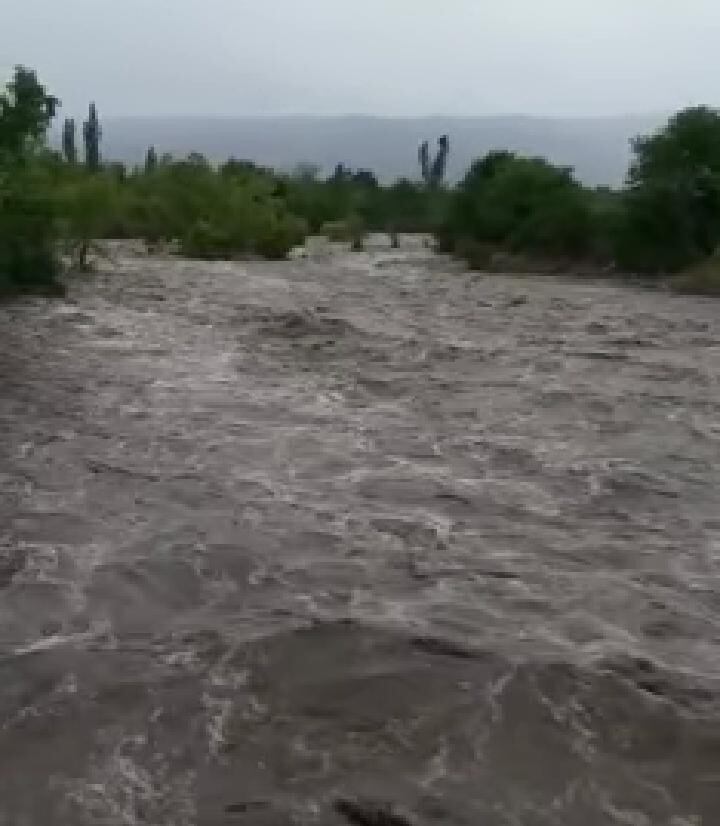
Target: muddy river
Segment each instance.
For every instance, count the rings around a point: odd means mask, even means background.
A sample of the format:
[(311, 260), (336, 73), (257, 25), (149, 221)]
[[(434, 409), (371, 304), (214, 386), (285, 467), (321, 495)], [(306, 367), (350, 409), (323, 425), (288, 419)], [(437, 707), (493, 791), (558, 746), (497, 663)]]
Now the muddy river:
[(720, 303), (596, 281), (471, 275), (407, 238), (399, 252), (378, 244), (352, 256), (315, 242), (304, 257), (287, 263), (201, 263), (138, 255), (116, 246), (95, 276), (76, 282), (64, 300), (32, 299), (0, 307), (0, 825), (5, 826), (344, 826), (713, 826), (720, 821)]

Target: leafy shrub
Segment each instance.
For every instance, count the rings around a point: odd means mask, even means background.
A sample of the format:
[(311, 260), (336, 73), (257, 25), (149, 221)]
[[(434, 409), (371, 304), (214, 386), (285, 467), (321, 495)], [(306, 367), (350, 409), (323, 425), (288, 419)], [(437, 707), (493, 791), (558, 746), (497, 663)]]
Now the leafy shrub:
[(495, 247), (491, 244), (469, 238), (460, 238), (454, 245), (452, 251), (455, 256), (465, 261), (469, 269), (477, 271), (486, 271), (490, 269), (493, 255), (495, 251)]
[(231, 258), (234, 252), (229, 234), (224, 230), (201, 218), (193, 224), (181, 240), (179, 253), (185, 257), (206, 260), (215, 260), (227, 258)]
[(348, 222), (350, 234), (351, 246), (351, 250), (358, 253), (364, 249), (364, 243), (366, 235), (365, 224), (361, 216), (357, 215), (352, 215)]
[(89, 269), (88, 255), (96, 239), (108, 237), (110, 228), (114, 226), (114, 218), (119, 202), (117, 197), (115, 183), (111, 177), (95, 175), (81, 175), (70, 181), (60, 189), (57, 195), (62, 233), (68, 244), (74, 266), (81, 271)]
[(240, 210), (227, 214), (224, 218), (216, 217), (211, 221), (206, 219), (198, 219), (183, 237), (180, 246), (180, 254), (186, 257), (210, 260), (219, 259), (230, 259), (245, 255), (258, 255), (264, 258), (275, 260), (285, 259), (292, 248), (302, 242), (306, 234), (306, 224), (293, 215), (278, 213), (272, 204), (258, 205), (254, 214), (242, 214)]
[(628, 190), (623, 195), (624, 216), (616, 231), (615, 246), (615, 256), (621, 270), (651, 274), (678, 272), (699, 260), (704, 256), (693, 239), (692, 219), (684, 198), (679, 197), (672, 183), (658, 181)]
[(584, 255), (590, 246), (591, 216), (587, 194), (573, 178), (570, 170), (553, 166), (543, 159), (517, 157), (509, 153), (494, 152), (474, 163), (455, 195), (450, 207), (450, 215), (441, 230), (444, 247), (459, 239), (503, 246), (514, 251), (532, 252), (543, 255)]
[(254, 246), (256, 253), (269, 260), (282, 260), (286, 258), (291, 250), (303, 242), (307, 234), (307, 225), (303, 220), (288, 214), (277, 217), (274, 221), (270, 222), (265, 230), (261, 232)]
[(59, 265), (56, 253), (56, 236), (54, 203), (43, 183), (31, 169), (19, 167), (11, 172), (0, 172), (0, 291), (44, 291), (56, 288)]
[(715, 296), (720, 296), (720, 258), (715, 255), (676, 275), (671, 282), (671, 286), (676, 292)]
[(333, 242), (350, 242), (352, 239), (352, 230), (349, 221), (343, 220), (341, 221), (329, 221), (324, 223), (320, 229), (320, 234), (326, 237)]

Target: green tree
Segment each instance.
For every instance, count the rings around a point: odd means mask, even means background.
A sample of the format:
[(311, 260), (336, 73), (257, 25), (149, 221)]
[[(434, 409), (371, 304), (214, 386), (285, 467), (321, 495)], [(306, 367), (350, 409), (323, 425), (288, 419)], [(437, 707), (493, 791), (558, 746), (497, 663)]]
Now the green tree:
[(442, 135), (438, 141), (438, 150), (431, 169), (430, 182), (432, 187), (438, 187), (443, 183), (445, 176), (450, 147), (448, 135)]
[(66, 118), (63, 125), (62, 140), (62, 148), (63, 156), (66, 162), (72, 165), (77, 164), (76, 128), (75, 121), (73, 118)]
[(429, 143), (426, 141), (421, 144), (418, 153), (418, 158), (421, 170), (421, 175), (423, 180), (429, 188), (434, 189), (442, 185), (445, 177), (450, 148), (450, 144), (448, 135), (443, 135), (438, 140), (438, 149), (434, 159), (431, 163), (430, 156)]
[(150, 146), (147, 151), (145, 158), (144, 169), (146, 175), (152, 175), (157, 168), (158, 164), (158, 157), (154, 146)]
[(114, 161), (106, 165), (106, 171), (119, 182), (122, 182), (126, 180), (128, 172), (124, 163), (120, 161)]
[(591, 233), (591, 213), (588, 195), (574, 179), (570, 169), (554, 166), (543, 159), (519, 157), (507, 152), (494, 152), (475, 162), (453, 196), (444, 233), (455, 240), (470, 240), (513, 250), (546, 255), (576, 256), (585, 254), (590, 249)]
[(9, 170), (0, 168), (0, 292), (45, 290), (56, 287), (59, 266), (56, 254), (56, 232), (54, 203), (49, 194), (48, 182), (41, 169), (36, 164), (23, 164)]
[(56, 283), (58, 264), (55, 252), (55, 219), (48, 172), (41, 162), (41, 154), (49, 125), (55, 114), (58, 102), (37, 79), (35, 72), (23, 67), (16, 67), (13, 78), (0, 96), (0, 290), (46, 289)]
[(99, 171), (101, 160), (101, 156), (100, 147), (102, 132), (95, 103), (91, 103), (89, 107), (89, 112), (88, 117), (84, 124), (83, 131), (85, 150), (85, 161), (87, 169), (93, 173)]
[(383, 191), (383, 217), (385, 225), (395, 232), (410, 232), (427, 231), (429, 227), (429, 210), (431, 195), (426, 188), (421, 185), (403, 178), (396, 181)]
[(712, 254), (720, 243), (720, 112), (704, 106), (684, 110), (672, 117), (664, 128), (653, 135), (636, 138), (632, 143), (634, 156), (628, 175), (628, 185), (625, 195), (626, 219), (618, 237), (618, 258), (623, 266), (652, 272), (677, 270)]
[(252, 161), (230, 157), (225, 163), (220, 166), (220, 174), (225, 177), (240, 179), (248, 179), (259, 174), (265, 175), (269, 174), (268, 171), (258, 166)]
[(39, 83), (35, 72), (22, 66), (16, 66), (13, 78), (7, 85), (5, 93), (0, 95), (0, 151), (18, 157), (26, 150), (35, 149), (43, 143), (50, 123), (55, 116), (58, 104), (58, 99), (49, 94), (43, 85)]
[(310, 162), (300, 162), (295, 167), (293, 174), (294, 178), (305, 183), (311, 183), (317, 181), (321, 170), (318, 165)]
[(353, 174), (351, 169), (347, 167), (342, 163), (338, 163), (335, 168), (333, 174), (328, 179), (329, 183), (337, 185), (344, 184), (352, 181)]
[(429, 143), (428, 141), (423, 141), (418, 150), (418, 162), (420, 166), (422, 180), (428, 185), (430, 181), (430, 172), (431, 166), (430, 166)]
[(377, 189), (379, 185), (376, 176), (371, 170), (365, 169), (357, 169), (352, 175), (352, 180), (355, 184), (373, 189)]

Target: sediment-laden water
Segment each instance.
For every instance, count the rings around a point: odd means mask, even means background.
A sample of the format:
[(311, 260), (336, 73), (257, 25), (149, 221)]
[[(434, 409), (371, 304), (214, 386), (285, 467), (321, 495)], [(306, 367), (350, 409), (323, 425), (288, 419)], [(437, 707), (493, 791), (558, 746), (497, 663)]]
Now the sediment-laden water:
[(137, 256), (119, 246), (94, 278), (74, 283), (67, 300), (29, 300), (0, 308), (0, 825), (5, 826), (186, 826), (391, 823), (485, 826), (713, 826), (720, 818), (720, 303), (596, 282), (467, 274), (407, 238), (405, 248), (348, 255), (316, 244), (305, 258), (286, 263), (209, 264)]

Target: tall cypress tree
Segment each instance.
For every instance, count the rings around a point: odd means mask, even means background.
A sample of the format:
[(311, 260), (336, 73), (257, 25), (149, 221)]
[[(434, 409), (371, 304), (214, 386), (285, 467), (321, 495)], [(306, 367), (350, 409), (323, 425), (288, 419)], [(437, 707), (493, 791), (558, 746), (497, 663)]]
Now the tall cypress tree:
[(94, 172), (98, 171), (100, 167), (100, 143), (102, 131), (100, 125), (95, 104), (90, 103), (88, 119), (84, 123), (83, 133), (85, 148), (85, 155), (86, 165), (89, 171)]
[(429, 147), (428, 141), (424, 141), (420, 146), (418, 152), (418, 160), (420, 165), (422, 180), (429, 184), (430, 180), (430, 170)]
[(150, 146), (147, 151), (145, 159), (145, 174), (151, 174), (157, 167), (158, 163), (158, 159), (156, 151), (154, 146)]
[(450, 147), (449, 136), (443, 135), (438, 140), (438, 150), (432, 163), (430, 157), (429, 143), (426, 141), (422, 143), (419, 149), (418, 156), (422, 177), (424, 181), (429, 188), (436, 188), (440, 186), (444, 180)]
[(62, 142), (62, 147), (63, 155), (67, 163), (74, 165), (77, 163), (76, 127), (74, 118), (66, 118), (63, 125)]
[(436, 187), (440, 186), (444, 180), (449, 152), (450, 147), (448, 135), (442, 135), (438, 141), (438, 150), (434, 161), (432, 165), (430, 177), (431, 181), (431, 186)]

